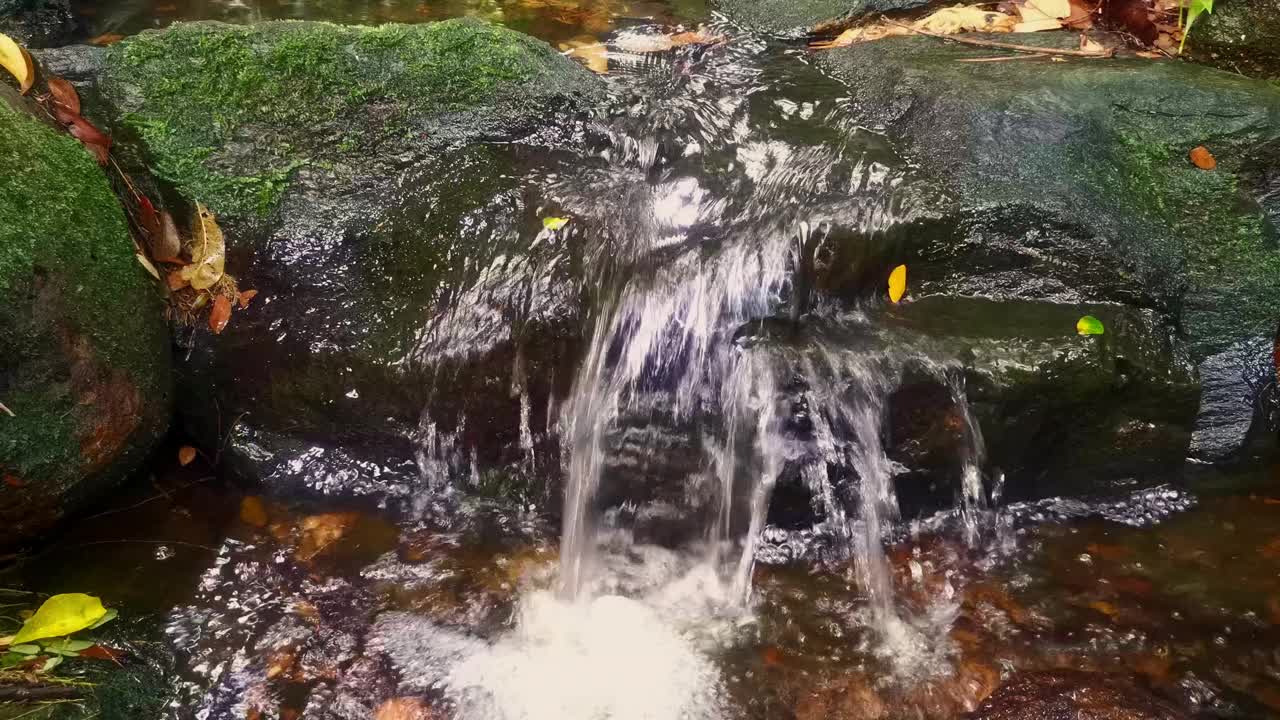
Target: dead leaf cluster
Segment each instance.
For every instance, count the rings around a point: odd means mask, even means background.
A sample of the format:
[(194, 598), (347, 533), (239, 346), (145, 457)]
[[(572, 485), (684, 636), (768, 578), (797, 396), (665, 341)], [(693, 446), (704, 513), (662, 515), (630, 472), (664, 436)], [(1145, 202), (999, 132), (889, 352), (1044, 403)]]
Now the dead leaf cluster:
[[(111, 165), (122, 188), (122, 202), (134, 231), (135, 258), (165, 288), (170, 301), (169, 312), (170, 318), (184, 325), (195, 325), (206, 311), (209, 329), (216, 334), (224, 330), (231, 318), (233, 308), (246, 309), (256, 294), (255, 290), (240, 291), (234, 278), (225, 272), (225, 239), (213, 213), (197, 202), (189, 231), (184, 234), (169, 210), (159, 210), (111, 157), (112, 138), (81, 115), (81, 99), (74, 86), (64, 78), (50, 75), (44, 79), (47, 92), (36, 94), (35, 99), (40, 107), (88, 150), (103, 167)], [(0, 66), (16, 79), (23, 95), (36, 86), (37, 69), (29, 53), (7, 36), (0, 34)]]
[[(1083, 32), (1101, 26), (1121, 31), (1160, 51), (1147, 56), (1163, 57), (1175, 51), (1182, 36), (1180, 17), (1180, 0), (1007, 0), (998, 4), (984, 3), (943, 8), (908, 24), (886, 18), (845, 30), (834, 38), (816, 40), (810, 45), (817, 49), (838, 47), (895, 36), (918, 34), (949, 36), (965, 33), (1028, 33), (1065, 29)], [(1084, 37), (1079, 50), (1098, 53), (1099, 57), (1110, 56), (1100, 44)], [(1041, 49), (1041, 54), (1051, 54)]]

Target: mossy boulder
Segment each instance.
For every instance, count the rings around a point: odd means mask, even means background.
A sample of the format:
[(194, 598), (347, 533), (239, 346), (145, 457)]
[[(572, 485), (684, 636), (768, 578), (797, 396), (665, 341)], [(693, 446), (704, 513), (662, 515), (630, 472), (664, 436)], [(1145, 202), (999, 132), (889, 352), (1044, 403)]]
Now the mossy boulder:
[(552, 110), (575, 107), (597, 90), (595, 77), (542, 42), (493, 24), (467, 18), (412, 26), (349, 27), (322, 23), (281, 21), (242, 27), (213, 22), (181, 23), (159, 32), (146, 32), (111, 47), (101, 86), (127, 126), (141, 135), (154, 172), (222, 216), (265, 216), (273, 212), (286, 191), (309, 180), (323, 182), (327, 175), (341, 182), (393, 170), (426, 151), (464, 142), (515, 135)]
[(1186, 43), (1186, 50), (1194, 59), (1232, 71), (1280, 81), (1280, 0), (1218, 0), (1212, 13), (1203, 14), (1198, 18)]
[[(940, 203), (938, 232), (917, 235), (913, 287), (925, 291), (1008, 297), (1106, 300), (1159, 310), (1177, 330), (1197, 361), (1243, 338), (1272, 334), (1280, 311), (1280, 250), (1277, 241), (1274, 170), (1280, 160), (1280, 87), (1188, 63), (1134, 60), (990, 63), (959, 62), (991, 51), (947, 44), (928, 38), (892, 38), (822, 53), (818, 63), (848, 86), (856, 119), (891, 136), (926, 176), (945, 188), (953, 204)], [(1217, 157), (1217, 169), (1201, 170), (1188, 158), (1191, 149), (1204, 145)], [(1025, 42), (1072, 43), (1071, 36), (1049, 34)]]
[(754, 30), (786, 37), (797, 37), (816, 30), (829, 30), (851, 24), (859, 19), (878, 13), (892, 13), (918, 9), (928, 5), (931, 0), (717, 0), (714, 6), (732, 20)]
[[(583, 119), (603, 95), (600, 79), (540, 41), (491, 23), (462, 19), (411, 26), (350, 27), (310, 22), (272, 22), (246, 26), (193, 22), (129, 38), (108, 50), (97, 85), (119, 137), (140, 150), (141, 160), (183, 199), (205, 203), (218, 215), (228, 241), (228, 272), (260, 294), (248, 311), (238, 311), (222, 336), (196, 335), (180, 388), (184, 421), (211, 447), (226, 440), (228, 468), (287, 494), (308, 493), (412, 500), (423, 493), (414, 457), (423, 407), (439, 388), (448, 399), (431, 421), (451, 428), (458, 406), (482, 407), (477, 416), (508, 419), (520, 411), (509, 378), (519, 347), (561, 347), (553, 338), (566, 324), (558, 292), (524, 295), (564, 270), (560, 262), (518, 262), (541, 228), (539, 193), (528, 180), (527, 155), (581, 145)], [(431, 351), (446, 306), (458, 302), (482, 315), (446, 353)], [(489, 265), (512, 266), (500, 294), (479, 287), (496, 272)], [(520, 443), (505, 428), (487, 446), (499, 455)], [(540, 303), (556, 306), (535, 320), (542, 332), (521, 330)], [(467, 432), (488, 435), (486, 428), (472, 421)]]
[(107, 490), (141, 462), (168, 427), (171, 408), (170, 353), (163, 307), (157, 288), (134, 258), (133, 245), (121, 205), (94, 159), (76, 140), (34, 119), (15, 96), (0, 102), (0, 161), (7, 170), (0, 178), (0, 339), (5, 349), (0, 356), (0, 400), (13, 414), (0, 413), (0, 546), (28, 537)]

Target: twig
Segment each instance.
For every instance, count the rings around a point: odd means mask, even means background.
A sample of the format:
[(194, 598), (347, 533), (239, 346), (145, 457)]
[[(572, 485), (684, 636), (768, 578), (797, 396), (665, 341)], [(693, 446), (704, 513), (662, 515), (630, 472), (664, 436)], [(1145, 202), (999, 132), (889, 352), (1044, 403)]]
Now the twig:
[(7, 685), (9, 686), (0, 686), (0, 702), (34, 702), (59, 699), (77, 699), (83, 697), (85, 693), (83, 689), (72, 686), (61, 686), (57, 685), (37, 686)]
[[(171, 495), (164, 492), (162, 488), (158, 488), (162, 494), (154, 495), (129, 506), (105, 511), (79, 519), (82, 522), (110, 515), (135, 509), (149, 503), (162, 498), (169, 499)], [(215, 476), (207, 476), (185, 484), (173, 490), (173, 492), (180, 492), (188, 488), (201, 483), (216, 479)]]
[(965, 58), (957, 59), (956, 62), (975, 63), (1000, 62), (1034, 59), (1044, 59), (1047, 55), (1035, 54), (1027, 54), (1025, 55), (1011, 55), (991, 57), (973, 58)]
[(995, 48), (1041, 55), (1060, 55), (1089, 58), (1109, 58), (1114, 56), (1114, 49), (1106, 49), (1102, 52), (1066, 49), (1056, 49), (968, 38), (952, 35), (945, 35), (924, 30), (886, 18), (884, 22), (907, 29), (912, 32), (947, 41), (980, 47)]
[(6, 414), (11, 418), (16, 416), (10, 409), (1, 402), (0, 403), (0, 410)]

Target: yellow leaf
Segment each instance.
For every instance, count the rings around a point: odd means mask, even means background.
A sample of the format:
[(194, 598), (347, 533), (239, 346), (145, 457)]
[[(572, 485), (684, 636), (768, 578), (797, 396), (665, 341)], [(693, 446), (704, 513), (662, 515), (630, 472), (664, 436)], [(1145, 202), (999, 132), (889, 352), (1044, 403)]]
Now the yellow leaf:
[(139, 252), (135, 252), (135, 257), (142, 266), (157, 280), (161, 280), (161, 277), (158, 271), (146, 256)]
[(956, 6), (958, 7), (940, 9), (912, 26), (915, 28), (938, 34), (955, 34), (963, 32), (1008, 32), (1016, 22), (1015, 18), (1006, 14), (977, 7)]
[(888, 284), (888, 291), (890, 299), (894, 304), (898, 303), (905, 293), (907, 280), (907, 269), (906, 265), (899, 265), (893, 269), (889, 277)]
[(7, 35), (0, 33), (0, 66), (7, 70), (18, 82), (18, 86), (24, 95), (31, 89), (31, 85), (36, 79), (36, 72), (35, 67), (31, 62), (31, 55), (20, 45)]
[(560, 230), (568, 224), (569, 220), (568, 218), (555, 217), (548, 217), (543, 219), (543, 225), (545, 229), (553, 231)]
[(32, 617), (27, 620), (13, 639), (15, 645), (45, 638), (65, 636), (90, 627), (108, 613), (99, 598), (80, 593), (54, 595), (45, 601)]
[(197, 203), (197, 217), (193, 223), (192, 232), (191, 251), (192, 263), (181, 269), (181, 278), (187, 281), (194, 289), (205, 290), (216, 284), (223, 277), (225, 264), (225, 247), (223, 235), (212, 212), (202, 204)]
[(560, 49), (567, 55), (578, 58), (592, 71), (598, 74), (608, 74), (608, 50), (605, 44), (600, 42), (593, 36), (579, 36), (559, 45)]

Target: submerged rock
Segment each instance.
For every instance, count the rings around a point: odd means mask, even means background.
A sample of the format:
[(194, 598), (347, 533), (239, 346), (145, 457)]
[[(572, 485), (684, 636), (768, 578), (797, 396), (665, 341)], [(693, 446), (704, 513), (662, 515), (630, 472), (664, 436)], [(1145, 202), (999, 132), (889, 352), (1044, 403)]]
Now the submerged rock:
[(93, 158), (76, 140), (33, 119), (5, 87), (0, 105), (0, 159), (7, 171), (0, 177), (0, 343), (5, 349), (0, 362), (0, 400), (12, 413), (0, 412), (0, 546), (28, 537), (108, 490), (144, 460), (168, 426), (171, 407), (170, 349), (158, 290), (134, 257), (133, 245), (121, 205)]
[(1067, 671), (1027, 672), (1016, 674), (999, 687), (970, 717), (974, 720), (1182, 720), (1188, 717), (1181, 709), (1141, 688), (1125, 678), (1087, 672)]
[(1227, 70), (1268, 78), (1280, 78), (1280, 0), (1218, 0), (1212, 13), (1201, 14), (1186, 42), (1186, 51), (1196, 60), (1209, 63)]

